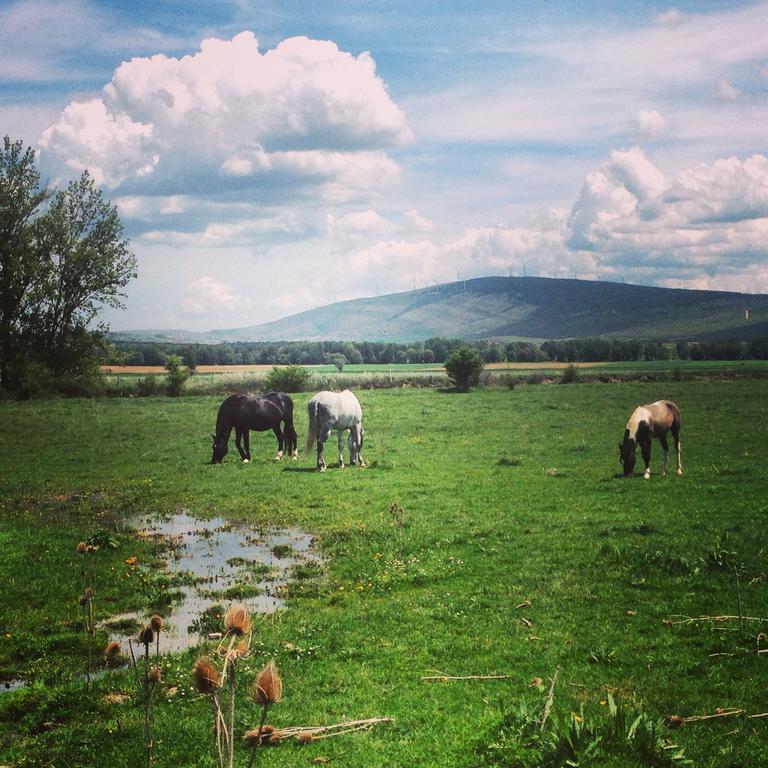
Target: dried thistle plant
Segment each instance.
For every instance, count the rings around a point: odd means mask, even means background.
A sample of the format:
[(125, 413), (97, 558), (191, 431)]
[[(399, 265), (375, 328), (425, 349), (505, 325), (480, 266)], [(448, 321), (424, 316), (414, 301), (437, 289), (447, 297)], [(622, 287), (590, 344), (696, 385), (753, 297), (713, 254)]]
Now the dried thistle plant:
[(270, 707), (280, 701), (282, 697), (282, 681), (274, 660), (270, 660), (262, 669), (254, 681), (250, 692), (253, 700), (262, 707), (261, 717), (259, 725), (255, 732), (255, 737), (248, 740), (246, 735), (254, 732), (250, 731), (245, 735), (252, 748), (248, 766), (252, 766), (255, 756), (255, 749), (263, 743), (278, 743), (281, 738), (277, 732), (272, 731), (266, 741), (262, 738), (267, 727), (266, 723)]
[(153, 614), (150, 618), (150, 626), (154, 632), (156, 637), (156, 659), (159, 663), (160, 651), (160, 635), (164, 625), (164, 618), (158, 614)]
[(120, 666), (124, 663), (124, 657), (121, 645), (118, 641), (113, 640), (108, 642), (108, 643), (104, 650), (104, 657), (109, 668), (114, 668)]
[(224, 622), (226, 631), (228, 635), (239, 636), (250, 634), (252, 630), (252, 620), (247, 607), (241, 604), (235, 604), (230, 606), (226, 613)]
[(82, 593), (78, 601), (83, 610), (85, 630), (87, 637), (86, 687), (90, 687), (90, 673), (92, 665), (93, 647), (95, 632), (93, 605), (93, 599), (95, 591), (92, 585), (93, 577), (88, 568), (89, 559), (85, 556), (96, 550), (82, 541), (76, 545), (76, 551), (80, 558), (80, 575), (82, 587)]
[(222, 683), (222, 678), (221, 674), (210, 658), (206, 656), (202, 656), (197, 659), (193, 672), (193, 676), (197, 690), (202, 694), (211, 696), (214, 712), (214, 730), (218, 761), (221, 768), (225, 765), (222, 737), (224, 736), (224, 743), (229, 744), (229, 736), (220, 706), (219, 693)]
[(193, 675), (197, 689), (200, 693), (207, 694), (213, 694), (221, 685), (221, 675), (212, 662), (208, 657), (198, 657), (193, 671)]
[(258, 703), (267, 707), (280, 701), (282, 696), (282, 681), (276, 666), (274, 660), (270, 660), (262, 669), (254, 682), (251, 692), (252, 698)]
[(159, 665), (150, 667), (150, 648), (155, 642), (157, 631), (156, 657), (159, 661), (159, 632), (162, 627), (162, 621), (161, 617), (154, 615), (146, 625), (139, 631), (138, 638), (139, 643), (144, 646), (144, 671), (142, 688), (144, 701), (145, 729), (145, 751), (147, 768), (152, 768), (153, 740), (152, 727), (153, 723), (152, 702), (155, 687), (161, 682), (162, 675)]
[[(232, 604), (225, 613), (224, 623), (225, 632), (215, 652), (224, 660), (217, 690), (213, 693), (216, 709), (216, 724), (215, 729), (220, 768), (232, 768), (234, 759), (234, 727), (238, 662), (249, 656), (253, 625), (251, 614), (244, 604)], [(228, 702), (226, 718), (222, 714), (218, 701), (218, 688), (226, 688), (228, 693)]]

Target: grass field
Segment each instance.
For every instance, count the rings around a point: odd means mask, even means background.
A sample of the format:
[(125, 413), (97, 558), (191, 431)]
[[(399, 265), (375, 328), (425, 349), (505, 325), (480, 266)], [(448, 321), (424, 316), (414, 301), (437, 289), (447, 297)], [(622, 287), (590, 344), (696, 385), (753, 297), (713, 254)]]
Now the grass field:
[[(209, 466), (211, 435), (220, 396), (1, 403), (0, 504), (0, 679), (26, 678), (29, 686), (0, 694), (0, 766), (106, 766), (143, 764), (143, 707), (139, 688), (128, 670), (97, 677), (87, 690), (82, 675), (88, 653), (77, 599), (82, 589), (77, 542), (89, 539), (103, 544), (88, 560), (96, 586), (94, 605), (97, 620), (122, 610), (162, 605), (163, 577), (152, 542), (132, 536), (119, 522), (137, 513), (186, 510), (199, 516), (222, 516), (263, 525), (296, 527), (315, 534), (324, 559), (322, 576), (290, 584), (285, 611), (257, 622), (252, 651), (242, 673), (237, 733), (258, 723), (259, 708), (246, 695), (254, 674), (272, 657), (283, 675), (284, 698), (269, 714), (274, 726), (325, 724), (367, 717), (395, 717), (395, 723), (298, 747), (290, 742), (257, 755), (258, 765), (451, 766), (471, 768), (547, 765), (672, 766), (680, 748), (695, 766), (760, 766), (768, 762), (768, 718), (748, 718), (767, 711), (768, 622), (738, 619), (686, 621), (686, 617), (768, 617), (766, 570), (768, 483), (762, 465), (768, 409), (768, 380), (688, 380), (502, 388), (458, 394), (429, 388), (362, 391), (368, 468), (316, 473), (312, 456), (295, 463), (275, 463), (272, 434), (252, 435), (253, 464), (236, 462), (234, 446), (221, 466)], [(155, 700), (154, 766), (215, 766), (209, 702), (191, 690), (192, 651), (163, 659), (163, 680)], [(681, 407), (684, 476), (620, 479), (617, 444), (632, 408), (664, 396)], [(422, 681), (436, 669), (453, 676), (504, 675), (502, 679)], [(306, 433), (306, 393), (294, 396), (300, 444)], [(718, 714), (669, 729), (660, 719)], [(248, 754), (237, 744), (235, 765), (247, 765)], [(660, 468), (661, 450), (654, 444), (652, 471)], [(94, 647), (101, 649), (109, 637), (99, 632)], [(722, 717), (724, 707), (744, 712)]]

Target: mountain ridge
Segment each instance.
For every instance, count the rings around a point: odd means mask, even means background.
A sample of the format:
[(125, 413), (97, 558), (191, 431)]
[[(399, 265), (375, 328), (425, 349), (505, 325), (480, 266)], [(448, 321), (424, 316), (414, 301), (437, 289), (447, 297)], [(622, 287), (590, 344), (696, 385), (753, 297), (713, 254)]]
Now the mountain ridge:
[(486, 338), (547, 339), (599, 336), (672, 340), (690, 340), (729, 336), (747, 338), (768, 333), (768, 295), (719, 291), (682, 289), (574, 279), (530, 277), (481, 277), (436, 285), (431, 288), (342, 301), (308, 310), (263, 324), (202, 332), (178, 330), (144, 330), (113, 332), (109, 335), (116, 340), (198, 343), (293, 341), (360, 341), (411, 342), (433, 337), (456, 337), (472, 340)]

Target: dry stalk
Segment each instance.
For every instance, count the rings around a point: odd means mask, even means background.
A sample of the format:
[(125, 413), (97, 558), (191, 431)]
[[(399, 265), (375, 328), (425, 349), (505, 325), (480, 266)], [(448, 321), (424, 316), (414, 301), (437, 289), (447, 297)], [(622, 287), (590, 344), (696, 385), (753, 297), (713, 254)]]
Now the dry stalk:
[(394, 722), (394, 717), (376, 717), (362, 720), (347, 721), (326, 726), (291, 726), (275, 730), (273, 734), (283, 740), (291, 738), (297, 739), (301, 735), (310, 734), (313, 740), (335, 736), (372, 728), (375, 724)]
[(559, 665), (556, 669), (551, 681), (551, 684), (545, 705), (540, 725), (540, 731), (542, 731), (549, 716), (552, 706), (554, 698), (554, 693), (556, 684), (560, 669)]
[(760, 622), (768, 622), (768, 618), (732, 615), (715, 615), (711, 616), (685, 617), (677, 621), (671, 621), (673, 625), (685, 624), (685, 625), (704, 621), (717, 622), (732, 621), (747, 622), (745, 621)]
[(733, 708), (731, 709), (725, 709), (710, 715), (696, 715), (682, 718), (682, 723), (686, 723), (699, 722), (709, 720), (730, 717), (745, 715), (746, 710), (742, 709)]
[(435, 670), (439, 674), (423, 676), (419, 680), (425, 682), (438, 680), (443, 681), (474, 680), (510, 679), (513, 675), (467, 675), (453, 676)]
[(229, 744), (229, 736), (225, 720), (223, 715), (218, 697), (218, 693), (215, 689), (211, 695), (214, 707), (215, 726), (214, 726), (218, 759), (220, 768), (225, 765), (223, 748), (222, 743), (222, 732), (224, 735), (225, 744)]

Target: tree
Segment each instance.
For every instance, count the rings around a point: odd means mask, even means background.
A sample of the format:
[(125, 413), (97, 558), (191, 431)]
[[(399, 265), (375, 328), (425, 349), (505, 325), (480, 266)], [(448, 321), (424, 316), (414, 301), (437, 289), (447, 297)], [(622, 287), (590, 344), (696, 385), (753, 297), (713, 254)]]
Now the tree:
[(0, 160), (0, 386), (12, 390), (18, 387), (25, 358), (23, 332), (32, 313), (30, 296), (42, 267), (35, 236), (35, 224), (50, 193), (47, 189), (41, 186), (39, 173), (36, 168), (34, 152), (31, 148), (24, 149), (21, 141), (13, 142), (5, 135)]
[(116, 208), (106, 201), (87, 171), (61, 191), (52, 192), (41, 187), (33, 151), (6, 137), (0, 159), (0, 359), (0, 382), (4, 388), (18, 392), (22, 390), (24, 377), (32, 371), (54, 377), (90, 374), (96, 370), (96, 352), (104, 342), (107, 326), (95, 322), (102, 306), (122, 307), (122, 290), (136, 274), (136, 261), (123, 234)]
[(466, 346), (461, 346), (453, 351), (445, 365), (446, 372), (457, 388), (463, 391), (468, 391), (470, 387), (478, 385), (480, 374), (483, 369), (483, 360), (478, 351)]
[(186, 368), (182, 367), (182, 358), (177, 355), (169, 355), (166, 362), (165, 367), (167, 373), (166, 382), (168, 395), (174, 397), (178, 397), (181, 393), (184, 384), (190, 376), (190, 371)]
[(334, 353), (326, 356), (327, 363), (334, 365), (339, 372), (341, 372), (347, 363), (347, 358), (342, 354), (338, 353)]
[(49, 208), (37, 222), (37, 239), (44, 263), (41, 269), (34, 296), (35, 318), (30, 325), (37, 358), (56, 376), (85, 372), (92, 363), (92, 354), (106, 334), (105, 326), (93, 326), (101, 306), (122, 307), (120, 290), (136, 275), (136, 262), (125, 239), (116, 207), (103, 199), (102, 194), (86, 170), (78, 180), (70, 182), (66, 190), (56, 192)]

